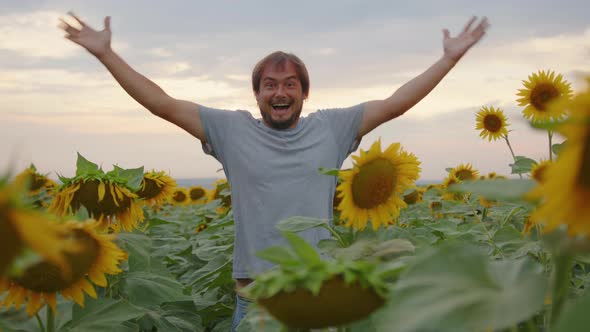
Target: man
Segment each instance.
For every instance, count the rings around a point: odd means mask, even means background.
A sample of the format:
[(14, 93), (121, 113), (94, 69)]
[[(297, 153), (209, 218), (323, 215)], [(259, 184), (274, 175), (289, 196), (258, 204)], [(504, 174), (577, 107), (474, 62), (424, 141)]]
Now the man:
[[(263, 119), (256, 119), (244, 111), (227, 111), (212, 109), (189, 101), (179, 100), (168, 95), (157, 85), (134, 70), (111, 49), (110, 17), (106, 17), (103, 31), (94, 30), (77, 17), (70, 13), (82, 28), (75, 28), (62, 19), (61, 28), (67, 33), (66, 38), (84, 47), (105, 66), (125, 91), (153, 114), (177, 125), (201, 141), (205, 152), (212, 155), (221, 162), (230, 184), (236, 229), (233, 276), (236, 280), (237, 302), (233, 330), (245, 314), (248, 301), (239, 295), (239, 290), (251, 282), (251, 277), (271, 266), (254, 256), (256, 252), (269, 246), (284, 244), (274, 225), (279, 221), (292, 216), (306, 216), (331, 219), (336, 180), (332, 177), (321, 176), (317, 171), (319, 167), (340, 168), (347, 156), (356, 149), (362, 137), (381, 124), (403, 114), (430, 92), (470, 48), (483, 37), (488, 26), (487, 19), (483, 18), (473, 29), (475, 17), (471, 18), (458, 37), (451, 37), (448, 30), (443, 30), (444, 55), (424, 72), (401, 87), (387, 99), (366, 102), (349, 108), (322, 110), (300, 118), (303, 103), (309, 93), (309, 77), (303, 61), (291, 54), (276, 52), (264, 58), (255, 66), (252, 77), (252, 87)], [(324, 230), (313, 229), (301, 234), (312, 245), (329, 236)]]

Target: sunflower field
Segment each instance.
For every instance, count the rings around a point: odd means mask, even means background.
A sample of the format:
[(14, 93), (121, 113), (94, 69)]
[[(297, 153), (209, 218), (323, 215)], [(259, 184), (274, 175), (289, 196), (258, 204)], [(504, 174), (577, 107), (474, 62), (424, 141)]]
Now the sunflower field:
[[(352, 169), (320, 169), (321, 176), (337, 177), (333, 220), (293, 217), (276, 223), (287, 245), (258, 251), (258, 256), (275, 264), (241, 292), (253, 302), (237, 331), (401, 331), (549, 331), (556, 332), (587, 331), (590, 323), (590, 249), (590, 87), (575, 95), (565, 78), (549, 70), (531, 74), (516, 95), (523, 117), (539, 130), (547, 133), (547, 157), (539, 160), (516, 154), (509, 137), (509, 120), (500, 107), (487, 104), (474, 113), (474, 127), (482, 140), (505, 142), (514, 160), (506, 169), (482, 175), (469, 161), (450, 168), (443, 182), (419, 186), (420, 160), (398, 143), (385, 144), (379, 140), (353, 156)], [(198, 186), (183, 188), (165, 172), (115, 166), (109, 172), (78, 154), (76, 176), (53, 181), (32, 165), (15, 176), (3, 175), (0, 182), (0, 331), (208, 331), (230, 331), (235, 302), (235, 283), (231, 276), (234, 234), (230, 184), (223, 178), (208, 188)], [(332, 237), (310, 245), (297, 235), (303, 230), (320, 227), (329, 231)]]

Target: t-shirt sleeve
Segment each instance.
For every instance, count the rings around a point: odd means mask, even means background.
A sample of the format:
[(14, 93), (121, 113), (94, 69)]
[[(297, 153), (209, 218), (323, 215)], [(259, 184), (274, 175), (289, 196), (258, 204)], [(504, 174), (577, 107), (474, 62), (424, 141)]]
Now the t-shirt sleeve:
[(321, 112), (328, 122), (328, 125), (334, 136), (341, 155), (342, 162), (347, 156), (358, 148), (361, 139), (356, 139), (361, 125), (365, 104), (363, 103), (347, 108), (339, 108), (323, 110)]
[(201, 125), (205, 133), (207, 142), (201, 144), (204, 152), (214, 157), (223, 164), (225, 147), (229, 143), (228, 141), (231, 136), (232, 126), (236, 120), (237, 112), (217, 109), (201, 106), (199, 106)]

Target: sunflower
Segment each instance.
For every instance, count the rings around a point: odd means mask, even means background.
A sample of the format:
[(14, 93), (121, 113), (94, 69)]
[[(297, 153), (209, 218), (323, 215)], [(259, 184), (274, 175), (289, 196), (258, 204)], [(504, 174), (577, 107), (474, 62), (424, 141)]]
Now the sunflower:
[(522, 98), (516, 99), (520, 106), (525, 106), (523, 112), (523, 116), (533, 122), (538, 122), (554, 120), (560, 120), (565, 114), (565, 110), (558, 107), (550, 107), (552, 103), (562, 97), (570, 98), (573, 92), (570, 87), (570, 83), (563, 79), (560, 73), (557, 77), (553, 71), (539, 71), (538, 73), (534, 73), (528, 77), (528, 81), (523, 81), (524, 89), (520, 89), (517, 95)]
[(508, 135), (507, 126), (509, 125), (505, 116), (502, 110), (498, 108), (490, 107), (489, 108), (484, 106), (480, 110), (476, 115), (476, 129), (481, 130), (480, 135), (483, 139), (488, 139), (488, 141), (497, 140), (504, 137), (504, 136)]
[(56, 183), (45, 175), (39, 173), (34, 165), (31, 165), (16, 176), (14, 181), (19, 184), (19, 186), (26, 186), (30, 195), (34, 195), (42, 191), (43, 189), (48, 190), (57, 187)]
[(101, 226), (96, 221), (90, 220), (85, 222), (68, 222), (63, 224), (68, 230), (68, 238), (64, 241), (79, 248), (75, 253), (64, 253), (66, 259), (71, 267), (71, 272), (67, 277), (60, 271), (59, 266), (44, 260), (30, 266), (19, 277), (6, 277), (0, 278), (0, 293), (7, 292), (7, 293), (0, 305), (7, 308), (13, 306), (18, 310), (26, 302), (26, 312), (31, 316), (35, 315), (46, 303), (55, 311), (56, 309), (56, 296), (58, 292), (66, 299), (72, 299), (82, 307), (84, 303), (84, 292), (95, 299), (97, 295), (93, 284), (103, 287), (107, 286), (106, 274), (116, 274), (122, 271), (118, 266), (120, 262), (127, 259), (127, 254), (113, 243), (114, 235), (110, 234), (100, 234), (96, 231)]
[(538, 163), (534, 164), (530, 171), (531, 173), (531, 178), (540, 183), (544, 182), (547, 168), (553, 163), (551, 160), (542, 160)]
[(66, 273), (70, 270), (63, 255), (63, 251), (73, 251), (74, 247), (68, 248), (63, 242), (66, 230), (61, 226), (51, 222), (49, 216), (33, 210), (23, 205), (23, 190), (15, 183), (10, 185), (0, 184), (0, 253), (0, 277), (4, 273), (11, 264), (14, 258), (18, 256), (25, 248), (29, 248), (44, 259), (53, 263)]
[(217, 199), (221, 199), (221, 205), (225, 207), (231, 207), (231, 196), (228, 192), (224, 192), (225, 190), (229, 191), (230, 187), (229, 182), (225, 179), (218, 179), (213, 185), (213, 189), (209, 191), (209, 195), (208, 200), (209, 202)]
[(169, 199), (169, 202), (173, 204), (173, 205), (180, 206), (186, 205), (189, 201), (189, 196), (188, 191), (186, 188), (178, 187), (176, 188), (175, 188), (172, 195)]
[(202, 203), (206, 201), (207, 199), (208, 193), (206, 189), (201, 186), (193, 186), (188, 189), (188, 193), (189, 197), (191, 203)]
[(173, 191), (176, 186), (176, 181), (164, 172), (151, 171), (144, 174), (141, 184), (141, 188), (137, 193), (138, 197), (144, 200), (148, 205), (159, 206), (170, 199), (173, 193)]
[(571, 115), (570, 119), (558, 128), (559, 132), (567, 138), (567, 143), (554, 163), (545, 170), (543, 177), (544, 181), (531, 191), (530, 198), (540, 200), (540, 205), (531, 215), (531, 219), (538, 224), (545, 224), (545, 231), (551, 231), (563, 224), (567, 225), (570, 235), (582, 235), (590, 238), (590, 185), (590, 88), (586, 91), (570, 100), (564, 99), (562, 103), (557, 103), (555, 107), (568, 110)]
[(339, 175), (342, 181), (338, 187), (339, 195), (342, 199), (338, 207), (341, 212), (341, 218), (347, 220), (346, 226), (361, 230), (365, 228), (370, 218), (374, 230), (383, 225), (387, 225), (390, 220), (397, 217), (401, 209), (407, 206), (401, 197), (405, 189), (411, 187), (418, 178), (420, 170), (420, 163), (414, 154), (402, 150), (400, 143), (393, 143), (385, 151), (381, 152), (381, 143), (379, 138), (368, 151), (361, 150), (359, 156), (352, 156), (354, 163), (352, 170), (340, 171)]
[(461, 183), (461, 180), (454, 174), (453, 170), (452, 170), (444, 181), (443, 180), (442, 187), (443, 187), (445, 191), (443, 195), (442, 196), (443, 199), (448, 200), (463, 200), (464, 197), (462, 193), (460, 193), (448, 191), (448, 188), (453, 185)]
[(439, 219), (443, 217), (443, 213), (441, 212), (443, 207), (442, 202), (438, 200), (434, 200), (436, 201), (431, 201), (429, 204), (429, 208), (431, 212), (431, 215), (436, 218)]
[(65, 216), (72, 213), (76, 213), (81, 207), (85, 207), (90, 216), (94, 218), (100, 222), (101, 229), (105, 230), (110, 228), (116, 232), (120, 232), (121, 228), (126, 231), (131, 231), (139, 226), (144, 219), (143, 211), (140, 204), (136, 201), (137, 196), (123, 185), (104, 179), (80, 179), (61, 186), (49, 206), (49, 211), (60, 216)]
[(468, 164), (462, 164), (451, 170), (450, 174), (451, 174), (461, 181), (476, 180), (479, 176), (479, 172), (475, 169), (473, 169), (471, 164), (467, 163)]

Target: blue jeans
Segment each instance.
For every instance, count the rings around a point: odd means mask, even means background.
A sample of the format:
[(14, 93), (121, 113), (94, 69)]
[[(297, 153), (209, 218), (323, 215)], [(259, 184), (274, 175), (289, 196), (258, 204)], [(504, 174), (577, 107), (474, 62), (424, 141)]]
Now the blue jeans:
[(237, 328), (239, 324), (246, 315), (248, 306), (252, 303), (252, 301), (248, 299), (236, 294), (236, 305), (233, 316), (232, 323), (232, 327), (231, 332), (236, 332)]

